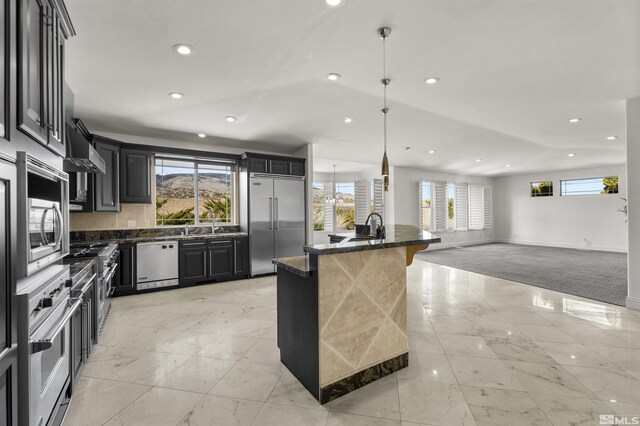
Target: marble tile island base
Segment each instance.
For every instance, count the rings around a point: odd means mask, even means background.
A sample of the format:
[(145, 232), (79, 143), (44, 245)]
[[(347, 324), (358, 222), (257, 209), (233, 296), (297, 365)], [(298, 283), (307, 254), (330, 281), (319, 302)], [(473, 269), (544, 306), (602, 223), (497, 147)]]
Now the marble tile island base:
[[(416, 251), (426, 249), (431, 242), (440, 242), (429, 235), (424, 240), (400, 244), (391, 244), (390, 239), (370, 241), (361, 249), (355, 249), (352, 242), (304, 247), (309, 256), (273, 260), (277, 266), (278, 340), (282, 362), (320, 403), (324, 404), (383, 377), (408, 366), (406, 267)], [(386, 241), (386, 246), (380, 243)]]

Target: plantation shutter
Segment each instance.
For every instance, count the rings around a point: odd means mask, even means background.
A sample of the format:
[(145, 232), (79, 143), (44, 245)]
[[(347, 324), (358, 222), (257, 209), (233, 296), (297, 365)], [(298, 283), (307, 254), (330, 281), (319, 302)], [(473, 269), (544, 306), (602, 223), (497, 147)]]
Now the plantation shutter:
[(432, 207), (434, 227), (436, 232), (441, 232), (446, 231), (447, 225), (447, 214), (448, 210), (447, 197), (447, 182), (438, 181), (432, 183), (432, 197), (433, 195), (432, 203)]
[(483, 206), (484, 214), (484, 228), (493, 228), (493, 218), (492, 195), (492, 187), (482, 187)]
[(368, 189), (368, 181), (356, 181), (354, 186), (355, 188), (355, 214), (354, 218), (356, 224), (364, 224), (369, 213), (370, 199), (370, 192), (366, 189)]
[(423, 214), (423, 192), (424, 180), (423, 182), (422, 180), (418, 182), (418, 222), (417, 226), (422, 229), (423, 219), (424, 219)]
[(459, 184), (455, 184), (454, 209), (454, 221), (456, 230), (468, 230), (469, 207), (468, 205), (469, 199), (469, 192), (467, 183), (463, 183)]
[(383, 179), (373, 179), (373, 212), (383, 215)]
[(329, 201), (333, 199), (333, 183), (324, 183), (324, 196), (323, 194), (324, 201), (324, 230), (334, 232), (334, 204)]
[(469, 185), (469, 230), (482, 230), (484, 227), (485, 214), (483, 204), (483, 189), (482, 185)]

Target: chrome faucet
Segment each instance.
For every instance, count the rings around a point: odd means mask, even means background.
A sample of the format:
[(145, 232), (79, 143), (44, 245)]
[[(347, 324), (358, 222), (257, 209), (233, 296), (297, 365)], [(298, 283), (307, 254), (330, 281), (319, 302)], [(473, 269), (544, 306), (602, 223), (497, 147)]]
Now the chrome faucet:
[(380, 221), (380, 225), (378, 227), (375, 231), (377, 237), (383, 239), (386, 237), (386, 233), (384, 225), (382, 216), (376, 212), (372, 212), (372, 213), (368, 215), (367, 220), (366, 218), (365, 226), (369, 225), (370, 218), (374, 215), (379, 217)]
[(216, 216), (215, 212), (211, 211), (212, 219), (211, 233), (214, 234), (219, 227), (216, 226)]

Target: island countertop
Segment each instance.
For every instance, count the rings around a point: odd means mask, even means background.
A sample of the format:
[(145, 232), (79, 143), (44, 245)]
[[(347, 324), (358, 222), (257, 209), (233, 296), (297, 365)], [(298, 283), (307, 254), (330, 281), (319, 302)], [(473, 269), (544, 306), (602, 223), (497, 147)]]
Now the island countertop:
[(324, 255), (390, 248), (417, 245), (427, 245), (441, 242), (440, 238), (415, 226), (407, 225), (391, 225), (386, 228), (386, 239), (379, 239), (352, 241), (348, 239), (356, 237), (355, 232), (332, 234), (333, 237), (344, 237), (345, 241), (338, 243), (312, 245), (304, 247), (304, 251), (311, 254), (320, 255)]

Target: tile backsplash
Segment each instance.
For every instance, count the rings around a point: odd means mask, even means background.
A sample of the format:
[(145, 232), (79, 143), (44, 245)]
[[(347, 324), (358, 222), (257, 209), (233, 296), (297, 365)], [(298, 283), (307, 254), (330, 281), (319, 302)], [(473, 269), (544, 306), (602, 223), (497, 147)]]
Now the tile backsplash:
[(122, 212), (116, 212), (78, 213), (70, 213), (70, 231), (82, 231), (112, 229), (151, 228), (155, 227), (156, 212), (155, 203), (147, 204), (121, 204)]

